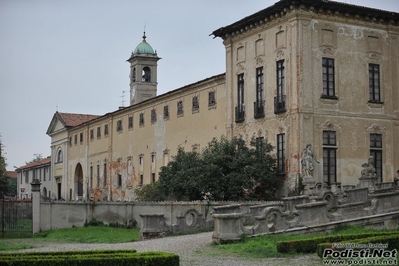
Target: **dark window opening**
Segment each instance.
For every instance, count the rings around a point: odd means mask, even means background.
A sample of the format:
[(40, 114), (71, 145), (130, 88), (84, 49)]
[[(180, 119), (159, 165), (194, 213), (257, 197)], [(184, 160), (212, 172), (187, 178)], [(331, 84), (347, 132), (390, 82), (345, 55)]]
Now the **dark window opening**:
[(170, 106), (166, 105), (164, 107), (164, 119), (168, 119), (169, 117), (169, 107)]
[(151, 112), (151, 123), (155, 123), (157, 120), (156, 114), (156, 110), (154, 109), (152, 109)]
[(264, 82), (263, 67), (260, 67), (256, 69), (256, 102), (254, 102), (254, 118), (261, 118), (265, 116), (264, 103), (265, 105), (264, 96)]
[(336, 98), (335, 93), (335, 76), (334, 59), (328, 58), (322, 58), (322, 76), (323, 88), (322, 97), (325, 98)]
[(336, 154), (337, 149), (336, 132), (334, 131), (323, 131), (323, 177), (324, 181), (327, 185), (331, 185), (332, 183), (336, 183), (336, 163), (337, 165)]
[(279, 174), (284, 175), (285, 175), (285, 134), (283, 133), (277, 135), (277, 169)]
[(178, 101), (177, 104), (177, 114), (178, 116), (183, 115), (183, 101)]
[(209, 91), (208, 98), (208, 106), (215, 106), (216, 104), (215, 91), (211, 91), (210, 93)]
[(380, 74), (379, 65), (377, 64), (369, 64), (369, 93), (370, 97), (369, 101), (372, 102), (374, 102), (381, 103), (380, 86)]
[(144, 67), (142, 71), (142, 81), (145, 82), (151, 82), (151, 71), (149, 67)]
[(245, 112), (244, 93), (244, 74), (242, 73), (237, 76), (237, 105), (235, 108), (235, 119), (236, 123), (244, 122), (245, 120)]
[(194, 96), (192, 99), (192, 111), (198, 111), (199, 109), (199, 105), (198, 96)]
[(274, 106), (275, 104), (274, 113), (277, 114), (286, 112), (286, 105), (285, 84), (285, 73), (284, 60), (280, 60), (276, 62), (276, 79), (277, 91), (277, 95), (274, 99)]

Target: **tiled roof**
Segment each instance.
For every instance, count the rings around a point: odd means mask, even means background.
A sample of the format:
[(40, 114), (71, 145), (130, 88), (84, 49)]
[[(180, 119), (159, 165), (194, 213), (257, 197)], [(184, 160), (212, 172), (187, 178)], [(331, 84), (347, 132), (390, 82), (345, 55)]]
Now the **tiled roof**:
[(19, 167), (17, 170), (21, 170), (31, 168), (45, 164), (47, 164), (51, 162), (51, 158), (45, 158), (47, 159), (43, 159), (39, 161), (30, 163), (24, 166)]
[(5, 175), (10, 178), (17, 178), (17, 172), (15, 171), (6, 171), (6, 174)]
[(100, 116), (96, 115), (85, 114), (65, 113), (58, 113), (60, 117), (63, 121), (65, 126), (68, 127), (73, 127), (89, 121), (98, 117)]

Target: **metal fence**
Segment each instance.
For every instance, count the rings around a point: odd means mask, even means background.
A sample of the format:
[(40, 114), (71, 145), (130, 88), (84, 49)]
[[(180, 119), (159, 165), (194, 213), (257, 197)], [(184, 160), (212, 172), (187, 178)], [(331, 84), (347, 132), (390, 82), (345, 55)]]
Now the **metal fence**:
[(8, 200), (3, 198), (0, 202), (0, 206), (1, 210), (0, 212), (1, 238), (7, 238), (32, 237), (33, 228), (32, 227), (32, 201), (24, 201)]

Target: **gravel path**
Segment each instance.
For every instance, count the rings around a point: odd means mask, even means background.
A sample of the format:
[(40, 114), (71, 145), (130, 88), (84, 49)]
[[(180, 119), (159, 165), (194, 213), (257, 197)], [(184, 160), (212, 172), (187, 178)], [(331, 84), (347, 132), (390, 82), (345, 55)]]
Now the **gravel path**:
[(322, 265), (321, 260), (314, 254), (310, 255), (300, 256), (293, 258), (279, 258), (257, 259), (250, 259), (232, 255), (223, 255), (212, 247), (212, 232), (208, 232), (198, 234), (168, 237), (143, 241), (113, 244), (64, 244), (40, 242), (34, 249), (22, 250), (20, 252), (35, 251), (79, 250), (110, 249), (127, 249), (131, 248), (135, 249), (139, 252), (148, 251), (164, 251), (178, 254), (180, 257), (180, 266), (211, 266), (215, 265), (220, 266), (261, 266), (268, 265), (275, 266), (279, 265), (288, 266), (288, 265), (303, 266)]

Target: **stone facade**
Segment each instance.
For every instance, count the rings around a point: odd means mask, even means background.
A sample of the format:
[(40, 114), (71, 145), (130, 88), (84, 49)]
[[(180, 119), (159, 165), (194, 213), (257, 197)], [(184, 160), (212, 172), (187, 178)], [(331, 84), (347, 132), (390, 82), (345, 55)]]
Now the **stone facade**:
[[(322, 187), (340, 183), (344, 186), (357, 185), (363, 159), (373, 154), (379, 182), (392, 182), (399, 162), (399, 149), (394, 148), (399, 139), (399, 13), (390, 12), (336, 2), (307, 0), (299, 1), (281, 0), (272, 6), (225, 27), (214, 31), (213, 36), (222, 38), (226, 49), (226, 73), (212, 77), (156, 97), (131, 98), (132, 105), (67, 129), (65, 133), (70, 141), (66, 147), (67, 159), (63, 169), (62, 198), (70, 200), (85, 199), (116, 201), (129, 201), (135, 198), (134, 189), (157, 180), (160, 166), (166, 165), (181, 147), (187, 151), (203, 149), (213, 138), (240, 136), (248, 141), (253, 137), (264, 137), (274, 145), (281, 177), (287, 181), (281, 194), (288, 195), (298, 189), (302, 174), (301, 155), (304, 148), (311, 143), (315, 160), (312, 172), (315, 183)], [(130, 67), (139, 66), (144, 69), (140, 62), (132, 61)], [(156, 64), (152, 61), (150, 70), (156, 74)], [(156, 80), (151, 80), (152, 91)], [(157, 60), (156, 54), (149, 55)], [(131, 80), (132, 91), (135, 83)], [(139, 103), (135, 99), (145, 99)]]

